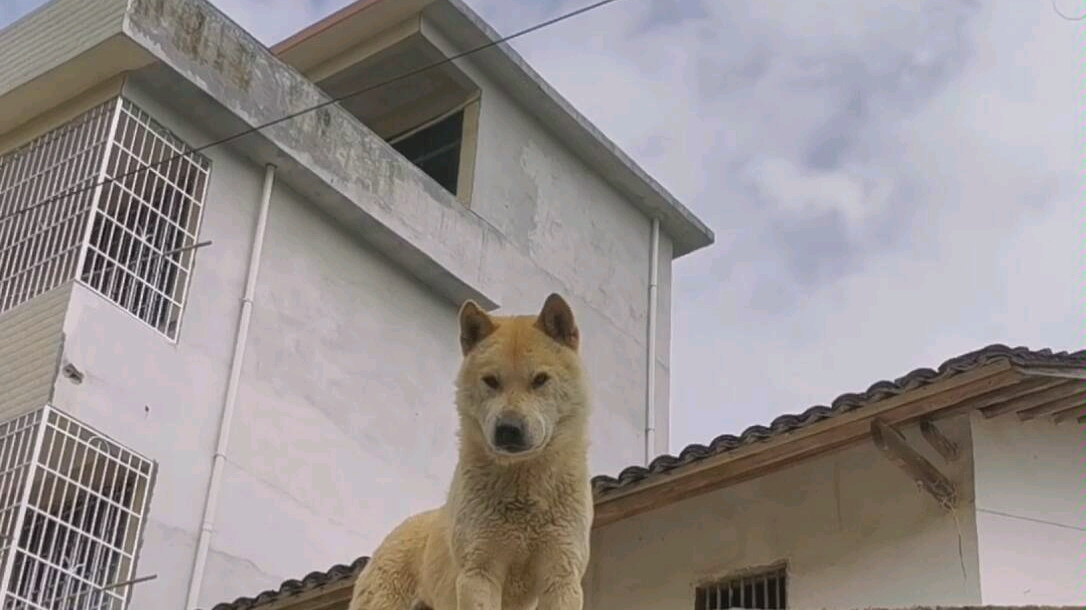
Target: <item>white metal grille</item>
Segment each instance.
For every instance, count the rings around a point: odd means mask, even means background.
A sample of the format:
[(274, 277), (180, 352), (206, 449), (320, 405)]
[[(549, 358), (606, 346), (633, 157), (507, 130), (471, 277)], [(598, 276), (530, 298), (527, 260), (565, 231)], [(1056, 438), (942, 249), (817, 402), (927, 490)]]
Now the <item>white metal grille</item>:
[(92, 109), (66, 124), (0, 157), (0, 314), (75, 277), (75, 270), (95, 194), (92, 186), (101, 175), (103, 155), (107, 148), (116, 102), (108, 102)]
[(130, 596), (139, 543), (154, 481), (155, 464), (49, 406), (0, 424), (0, 606), (4, 610), (123, 610)]
[(176, 339), (192, 269), (211, 162), (200, 154), (185, 154), (190, 148), (126, 98), (118, 97), (89, 111), (69, 123), (0, 158), (0, 313), (74, 278), (172, 339)]
[(192, 269), (210, 163), (206, 157), (194, 154), (184, 155), (188, 147), (128, 100), (122, 98), (115, 136), (106, 165), (105, 177), (112, 179), (102, 189), (88, 237), (86, 254), (80, 277), (84, 283), (172, 339), (176, 338)]
[(737, 609), (760, 610), (785, 610), (787, 606), (786, 568), (782, 566), (767, 570), (734, 577), (697, 587), (695, 591), (695, 610), (720, 610)]

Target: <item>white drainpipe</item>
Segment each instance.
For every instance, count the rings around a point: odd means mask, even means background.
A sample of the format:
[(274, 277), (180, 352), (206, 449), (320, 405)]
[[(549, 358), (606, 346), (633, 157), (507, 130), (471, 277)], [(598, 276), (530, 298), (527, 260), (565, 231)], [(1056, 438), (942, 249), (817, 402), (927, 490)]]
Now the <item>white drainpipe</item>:
[(651, 223), (650, 254), (650, 267), (648, 293), (648, 318), (647, 325), (645, 421), (645, 461), (646, 467), (655, 456), (655, 429), (656, 407), (655, 401), (656, 387), (656, 365), (657, 307), (659, 256), (659, 240), (660, 234), (659, 219), (654, 217)]
[(257, 223), (254, 234), (248, 270), (225, 397), (203, 515), (185, 608), (189, 610), (195, 610), (197, 605), (214, 528), (214, 520), (217, 510), (223, 470), (237, 397), (252, 311), (253, 301), (260, 264), (276, 167), (269, 163), (266, 167)]

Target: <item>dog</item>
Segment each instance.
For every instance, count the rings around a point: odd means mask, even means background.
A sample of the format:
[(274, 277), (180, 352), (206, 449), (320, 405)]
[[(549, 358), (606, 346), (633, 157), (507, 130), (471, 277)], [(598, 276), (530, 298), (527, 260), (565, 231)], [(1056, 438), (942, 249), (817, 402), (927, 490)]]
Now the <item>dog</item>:
[(549, 295), (537, 316), (490, 316), (470, 299), (459, 310), (460, 343), (463, 359), (456, 381), (456, 405), (459, 422), (459, 458), (444, 506), (411, 516), (390, 532), (356, 580), (348, 610), (583, 610), (582, 581), (588, 564), (593, 505), (588, 462), (590, 400), (587, 377), (579, 353), (580, 335), (571, 308), (560, 295)]

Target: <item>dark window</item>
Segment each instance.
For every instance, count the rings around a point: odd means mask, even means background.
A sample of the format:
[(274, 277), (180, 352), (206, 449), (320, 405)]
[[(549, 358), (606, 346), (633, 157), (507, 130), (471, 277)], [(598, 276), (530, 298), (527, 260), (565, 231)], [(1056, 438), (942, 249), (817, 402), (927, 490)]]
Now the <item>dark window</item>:
[(393, 147), (452, 194), (456, 194), (459, 169), (460, 151), (462, 136), (463, 110), (452, 115), (397, 142), (393, 137)]
[(771, 570), (734, 577), (697, 587), (695, 593), (695, 610), (725, 610), (733, 608), (753, 610), (786, 610), (786, 571), (783, 566)]

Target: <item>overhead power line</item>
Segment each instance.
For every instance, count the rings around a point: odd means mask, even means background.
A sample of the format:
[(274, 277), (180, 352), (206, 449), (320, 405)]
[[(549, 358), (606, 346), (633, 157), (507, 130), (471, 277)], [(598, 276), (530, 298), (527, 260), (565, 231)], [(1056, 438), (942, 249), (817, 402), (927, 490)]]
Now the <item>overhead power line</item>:
[(44, 200), (13, 211), (0, 217), (0, 223), (17, 216), (52, 203), (123, 179), (171, 162), (221, 145), (331, 105), (336, 104), (362, 94), (425, 72), (478, 52), (507, 42), (616, 2), (621, 0), (599, 0), (594, 3), (541, 22), (511, 34), (486, 43), (461, 53), (455, 54), (422, 67), (397, 76), (325, 101), (262, 124), (248, 128), (228, 136), (165, 158), (134, 170), (55, 195)]

